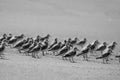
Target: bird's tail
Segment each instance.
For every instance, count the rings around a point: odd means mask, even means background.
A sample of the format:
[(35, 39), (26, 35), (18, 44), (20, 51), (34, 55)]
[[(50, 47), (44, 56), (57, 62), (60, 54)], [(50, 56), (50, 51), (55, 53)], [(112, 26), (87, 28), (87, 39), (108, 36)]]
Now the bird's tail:
[(100, 59), (104, 57), (98, 57), (95, 59)]
[(75, 56), (79, 56), (82, 55), (82, 52), (78, 54)]
[(115, 56), (116, 58), (120, 58), (120, 56)]

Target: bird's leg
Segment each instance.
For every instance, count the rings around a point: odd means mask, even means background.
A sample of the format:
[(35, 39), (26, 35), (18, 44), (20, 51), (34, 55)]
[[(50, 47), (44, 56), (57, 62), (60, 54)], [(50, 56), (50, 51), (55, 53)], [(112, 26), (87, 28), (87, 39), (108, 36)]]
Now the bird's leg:
[(104, 59), (103, 57), (103, 64), (105, 64)]
[(108, 64), (108, 59), (106, 59), (106, 63)]
[(39, 54), (38, 56), (39, 52), (35, 53), (37, 54), (37, 58), (39, 58)]
[(35, 55), (33, 51), (32, 56), (34, 59), (35, 57)]
[(62, 55), (62, 59), (65, 60), (63, 56)]
[(74, 63), (75, 62), (72, 56), (72, 62)]
[(72, 62), (70, 57), (69, 56), (69, 61)]
[(120, 62), (120, 56), (119, 58), (119, 64)]
[(44, 51), (42, 51), (43, 56), (45, 56)]
[(88, 61), (88, 57), (86, 53), (86, 61)]
[(55, 52), (53, 50), (53, 55), (55, 55)]
[(33, 54), (32, 52), (32, 56), (33, 58)]
[(83, 59), (85, 60), (85, 55), (83, 55)]

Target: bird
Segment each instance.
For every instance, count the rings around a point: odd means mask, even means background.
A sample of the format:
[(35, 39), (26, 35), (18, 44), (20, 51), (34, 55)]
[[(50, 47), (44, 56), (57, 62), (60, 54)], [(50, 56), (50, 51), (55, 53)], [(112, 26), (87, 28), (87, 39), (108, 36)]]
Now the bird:
[[(41, 47), (41, 49), (43, 56), (45, 56), (45, 52), (48, 48), (49, 44), (48, 45), (48, 41), (47, 39)], [(47, 52), (46, 51), (46, 53), (47, 53)]]
[(60, 42), (54, 46), (50, 49), (47, 51), (52, 51), (55, 56), (56, 51), (57, 53), (58, 51), (61, 47), (61, 42)]
[(0, 58), (3, 59), (3, 56), (2, 56), (5, 49), (6, 43), (4, 42), (2, 42), (0, 46)]
[(103, 52), (107, 47), (107, 43), (105, 42), (103, 42), (103, 44), (99, 46), (96, 50), (97, 51), (101, 51), (101, 55)]
[(61, 56), (68, 52), (70, 50), (70, 46), (69, 45), (65, 45), (59, 52), (57, 55), (54, 56), (60, 56), (61, 54)]
[(87, 39), (85, 37), (84, 39), (78, 42), (77, 44), (79, 47), (80, 45), (82, 49), (83, 47), (87, 42)]
[(26, 35), (22, 34), (18, 36), (15, 36), (15, 38), (19, 39), (23, 39), (25, 36)]
[(6, 34), (3, 34), (0, 39), (0, 43), (2, 43), (3, 40), (6, 40), (7, 36)]
[(112, 50), (114, 50), (117, 44), (116, 42), (112, 42), (112, 44), (107, 47), (110, 48)]
[(93, 52), (97, 53), (95, 51), (100, 43), (98, 40), (96, 40), (92, 43), (91, 44), (90, 49), (90, 53), (94, 54), (93, 53)]
[(16, 42), (21, 40), (23, 38), (18, 37), (18, 38), (15, 36), (13, 36), (8, 42), (8, 43), (10, 46), (10, 48), (12, 43), (14, 45)]
[(82, 49), (81, 52), (76, 55), (77, 56), (81, 56), (82, 55), (84, 59), (84, 60), (88, 61), (88, 55), (87, 55), (90, 49), (91, 45), (91, 44), (86, 45), (88, 46), (84, 46), (86, 47)]
[(54, 41), (51, 45), (50, 45), (48, 49), (51, 49), (54, 45), (58, 43), (58, 39), (56, 37)]
[(76, 36), (73, 41), (72, 39), (70, 42), (73, 46), (74, 45), (77, 43), (78, 39)]
[(29, 52), (32, 53), (32, 57), (37, 58), (39, 58), (38, 54), (41, 49), (41, 43), (38, 43), (37, 46), (36, 46)]
[(42, 41), (47, 40), (49, 39), (51, 35), (49, 34), (48, 33), (45, 37), (41, 37), (40, 40), (40, 41), (44, 42)]
[(7, 41), (9, 41), (13, 36), (11, 33), (7, 36)]
[(64, 40), (64, 41), (61, 45), (61, 49), (68, 44), (66, 40)]
[(34, 40), (34, 41), (39, 42), (40, 42), (40, 40), (41, 36), (39, 35), (37, 35)]
[(80, 50), (76, 47), (71, 51), (62, 56), (64, 60), (64, 58), (69, 58), (69, 61), (74, 63), (75, 61), (74, 62), (73, 57), (78, 53), (76, 52)]
[(16, 43), (13, 48), (19, 48), (23, 46), (21, 45), (24, 45), (26, 41), (25, 39), (23, 40), (22, 40)]
[(29, 54), (33, 48), (37, 46), (38, 45), (37, 41), (34, 41), (30, 47), (29, 46), (28, 50), (24, 52), (26, 55), (27, 56), (31, 55)]
[[(105, 62), (108, 63), (107, 61), (108, 61), (108, 59), (111, 54), (111, 53), (113, 53), (111, 49), (108, 49), (108, 51), (103, 54), (100, 57), (97, 57), (96, 59), (103, 59), (103, 63), (105, 63)], [(106, 61), (104, 62), (104, 61)]]
[(34, 42), (30, 41), (28, 43), (24, 45), (18, 50), (19, 52), (20, 54), (21, 52), (22, 51), (28, 49), (32, 44)]
[(8, 45), (11, 46), (13, 43), (13, 45), (17, 42), (17, 38), (13, 37), (8, 41)]

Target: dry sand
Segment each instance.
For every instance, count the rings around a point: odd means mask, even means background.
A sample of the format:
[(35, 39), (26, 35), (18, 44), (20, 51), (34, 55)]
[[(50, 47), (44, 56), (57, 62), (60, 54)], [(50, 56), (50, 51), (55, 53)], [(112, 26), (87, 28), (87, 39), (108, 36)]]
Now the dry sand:
[(68, 61), (64, 61), (59, 57), (47, 56), (39, 58), (41, 59), (36, 59), (32, 58), (29, 56), (24, 56), (23, 54), (19, 54), (14, 50), (9, 50), (8, 48), (6, 52), (5, 50), (5, 55), (6, 59), (4, 60), (0, 59), (0, 80), (119, 80), (120, 78), (120, 65), (117, 60), (114, 64), (112, 61), (108, 64), (104, 64), (103, 65), (102, 60), (95, 60), (87, 62), (80, 59), (75, 58), (76, 63), (71, 63)]

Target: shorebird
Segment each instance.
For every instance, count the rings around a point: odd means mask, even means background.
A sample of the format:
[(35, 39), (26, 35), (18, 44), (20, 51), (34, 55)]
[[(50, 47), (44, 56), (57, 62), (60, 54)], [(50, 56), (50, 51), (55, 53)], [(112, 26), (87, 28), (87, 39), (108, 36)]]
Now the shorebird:
[(24, 45), (18, 50), (20, 54), (21, 52), (22, 51), (28, 49), (29, 49), (29, 48), (32, 44), (34, 42), (30, 41), (28, 43)]
[(105, 42), (103, 42), (103, 44), (99, 46), (96, 50), (96, 51), (100, 51), (102, 55), (103, 51), (107, 48), (107, 43)]
[[(111, 55), (112, 51), (111, 49), (108, 49), (108, 51), (103, 54), (100, 57), (97, 57), (96, 59), (103, 59), (103, 63), (105, 63), (106, 62), (106, 63), (109, 63), (107, 62), (109, 57)], [(104, 62), (104, 61), (106, 61)]]
[(61, 56), (68, 52), (70, 50), (71, 46), (69, 45), (65, 45), (59, 52), (57, 55), (54, 56), (60, 56), (61, 54)]
[(27, 56), (31, 55), (29, 54), (33, 48), (37, 46), (38, 42), (37, 44), (37, 41), (34, 41), (30, 47), (29, 47), (27, 51), (24, 52), (26, 55)]
[(29, 52), (32, 53), (32, 57), (37, 58), (39, 58), (38, 54), (41, 49), (41, 43), (38, 43), (37, 46), (36, 46)]
[(73, 46), (74, 45), (77, 43), (78, 39), (76, 36), (73, 41), (72, 39), (70, 42)]
[(10, 34), (7, 36), (7, 41), (9, 41), (13, 36), (14, 35)]
[(78, 42), (77, 45), (81, 47), (82, 49), (83, 47), (87, 42), (87, 39), (85, 37), (84, 39)]
[(55, 53), (58, 53), (58, 51), (61, 47), (61, 42), (60, 42), (54, 46), (50, 49), (47, 51), (52, 51), (55, 56)]
[(94, 54), (93, 53), (95, 52), (96, 53), (95, 51), (100, 43), (98, 40), (96, 40), (92, 43), (91, 44), (90, 49), (90, 53)]
[(26, 41), (25, 39), (23, 40), (22, 40), (16, 43), (13, 48), (19, 48), (23, 46), (21, 45), (24, 45)]
[(61, 49), (68, 44), (66, 40), (64, 40), (64, 41), (61, 45)]
[(47, 40), (49, 39), (51, 35), (49, 34), (48, 33), (45, 37), (41, 37), (40, 40), (40, 41), (44, 42), (42, 41)]
[(19, 39), (19, 40), (24, 38), (25, 36), (26, 35), (22, 34), (18, 36), (15, 36), (15, 38)]
[(71, 51), (62, 56), (64, 58), (69, 58), (70, 63), (71, 62), (75, 62), (73, 58), (76, 54), (78, 50), (79, 51), (80, 50), (76, 47)]
[(45, 55), (45, 51), (47, 54), (46, 50), (47, 51), (49, 44), (48, 45), (48, 41), (47, 39), (41, 47), (41, 50), (44, 57)]
[(48, 49), (51, 49), (54, 45), (58, 43), (58, 39), (56, 37), (54, 41), (51, 45), (50, 45)]
[(5, 34), (3, 34), (0, 38), (0, 43), (2, 43), (2, 41), (7, 39), (7, 35)]
[(84, 59), (84, 60), (88, 61), (88, 55), (87, 55), (90, 50), (91, 44), (87, 44), (89, 45), (85, 46), (85, 49), (84, 47), (78, 55), (77, 53), (77, 56), (81, 56), (82, 55)]
[(117, 44), (116, 42), (111, 42), (113, 43), (109, 45), (108, 48), (111, 48), (109, 49), (114, 50)]

